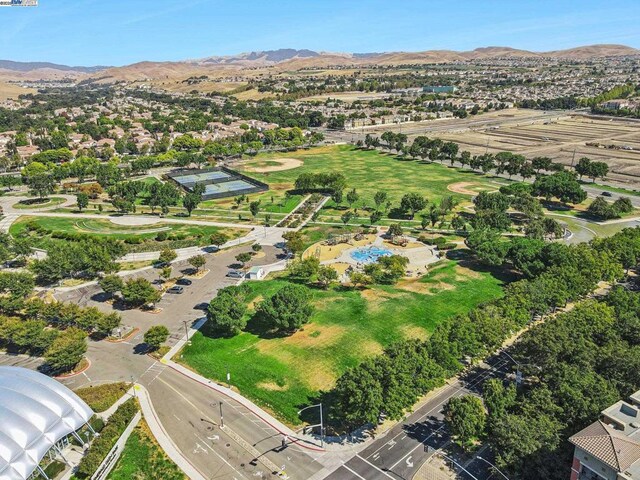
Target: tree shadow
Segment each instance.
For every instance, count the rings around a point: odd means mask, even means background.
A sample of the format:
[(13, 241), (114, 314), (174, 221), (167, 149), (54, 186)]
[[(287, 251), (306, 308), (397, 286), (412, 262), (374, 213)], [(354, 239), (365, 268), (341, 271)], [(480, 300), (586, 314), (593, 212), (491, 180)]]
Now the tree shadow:
[(290, 333), (277, 330), (271, 328), (258, 312), (255, 312), (248, 321), (244, 330), (249, 333), (257, 336), (262, 339), (270, 339), (283, 338), (289, 336)]
[(490, 266), (479, 262), (471, 250), (464, 248), (446, 251), (445, 258), (456, 261), (460, 266), (474, 271), (491, 274), (495, 278), (505, 284), (507, 284), (519, 279), (521, 277), (513, 271), (500, 266)]

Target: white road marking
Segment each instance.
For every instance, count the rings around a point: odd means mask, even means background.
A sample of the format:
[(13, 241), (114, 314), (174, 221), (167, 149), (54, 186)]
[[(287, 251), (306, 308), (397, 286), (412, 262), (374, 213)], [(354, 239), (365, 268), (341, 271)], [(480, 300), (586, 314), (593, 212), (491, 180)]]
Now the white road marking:
[(366, 480), (365, 477), (363, 477), (360, 475), (355, 471), (350, 468), (345, 464), (341, 465), (347, 470), (359, 478), (363, 480)]
[(395, 480), (395, 478), (391, 476), (384, 471), (382, 470), (378, 467), (364, 458), (358, 454), (355, 456), (371, 466), (378, 471), (387, 477), (393, 479), (391, 480)]

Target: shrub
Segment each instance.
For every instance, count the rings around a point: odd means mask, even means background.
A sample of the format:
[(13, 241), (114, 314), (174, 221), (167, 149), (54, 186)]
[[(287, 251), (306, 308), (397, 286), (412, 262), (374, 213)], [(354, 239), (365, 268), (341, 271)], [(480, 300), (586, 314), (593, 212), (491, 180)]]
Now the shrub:
[(159, 242), (162, 242), (167, 240), (168, 236), (167, 232), (165, 231), (160, 231), (156, 236), (155, 240)]
[(128, 400), (119, 407), (108, 420), (106, 425), (102, 430), (99, 437), (95, 438), (88, 451), (79, 463), (78, 468), (75, 474), (77, 478), (89, 478), (93, 475), (127, 426), (138, 411), (138, 406), (134, 398)]
[(96, 412), (103, 412), (109, 408), (123, 395), (127, 392), (130, 387), (130, 384), (125, 382), (118, 382), (114, 383), (111, 383), (81, 388), (74, 392), (81, 398)]

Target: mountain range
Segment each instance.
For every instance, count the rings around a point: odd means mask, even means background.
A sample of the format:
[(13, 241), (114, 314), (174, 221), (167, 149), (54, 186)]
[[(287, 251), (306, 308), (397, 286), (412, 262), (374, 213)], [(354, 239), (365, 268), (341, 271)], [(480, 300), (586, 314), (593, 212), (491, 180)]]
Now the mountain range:
[(484, 47), (470, 51), (434, 50), (415, 52), (355, 53), (321, 52), (303, 49), (284, 49), (264, 51), (256, 51), (227, 56), (215, 56), (199, 59), (169, 62), (141, 62), (119, 67), (92, 66), (88, 67), (68, 66), (45, 62), (18, 62), (0, 59), (0, 79), (49, 79), (72, 78), (89, 82), (106, 83), (152, 79), (166, 79), (192, 75), (226, 75), (235, 70), (273, 68), (277, 70), (297, 70), (305, 68), (320, 68), (334, 66), (351, 66), (421, 64), (461, 62), (500, 58), (549, 58), (581, 60), (587, 60), (591, 58), (640, 55), (640, 50), (622, 45), (592, 45), (563, 50), (544, 52), (536, 52), (505, 47)]

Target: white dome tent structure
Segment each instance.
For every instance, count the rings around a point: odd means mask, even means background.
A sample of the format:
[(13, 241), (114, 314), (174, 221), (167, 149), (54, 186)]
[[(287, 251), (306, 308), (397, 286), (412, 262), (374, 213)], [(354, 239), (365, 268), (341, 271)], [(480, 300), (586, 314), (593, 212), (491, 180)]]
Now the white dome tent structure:
[(17, 367), (1, 366), (0, 371), (0, 480), (25, 480), (40, 475), (44, 478), (48, 478), (39, 464), (46, 455), (61, 454), (61, 446), (71, 435), (84, 444), (77, 431), (86, 425), (95, 434), (88, 423), (94, 413), (88, 405), (74, 393), (56, 380), (34, 371)]

